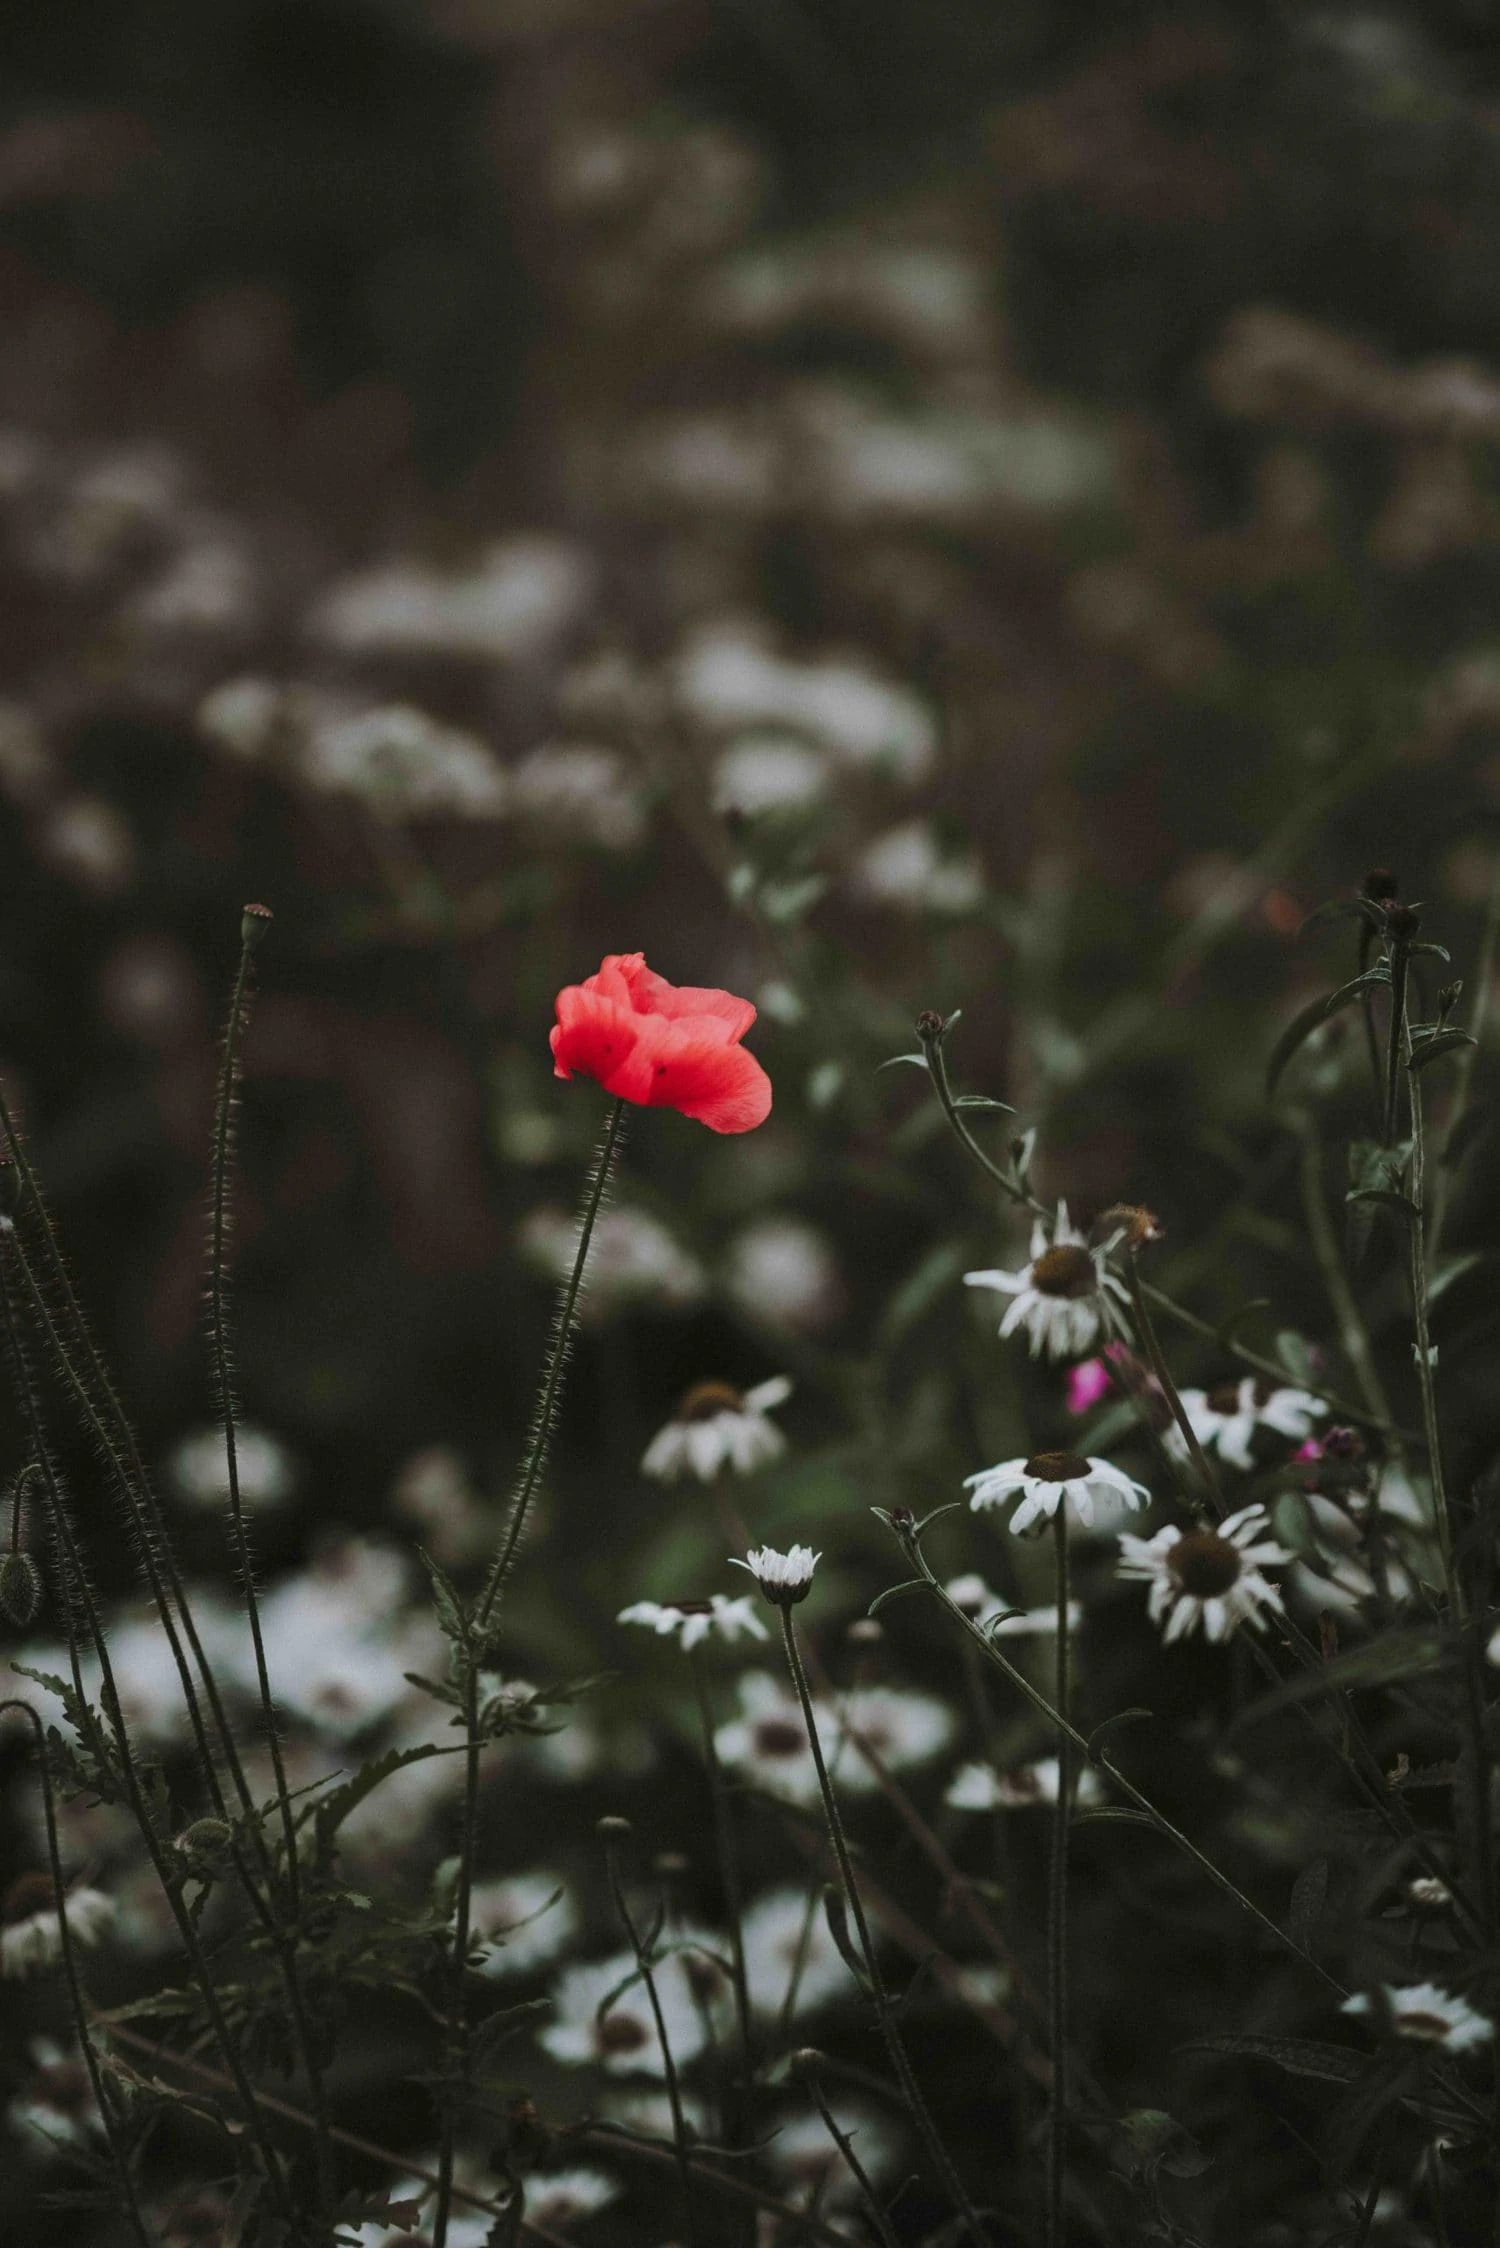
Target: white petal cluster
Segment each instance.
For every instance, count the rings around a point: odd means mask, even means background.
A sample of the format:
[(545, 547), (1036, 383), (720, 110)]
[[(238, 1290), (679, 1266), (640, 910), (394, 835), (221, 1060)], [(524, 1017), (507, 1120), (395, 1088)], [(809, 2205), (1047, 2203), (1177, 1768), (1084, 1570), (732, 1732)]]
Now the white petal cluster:
[[(596, 2065), (613, 2074), (641, 2074), (661, 2078), (667, 2073), (647, 1988), (637, 1975), (634, 1955), (623, 1952), (606, 1959), (566, 1967), (553, 1989), (553, 2019), (539, 2034), (539, 2043), (555, 2061), (577, 2065)], [(704, 2018), (680, 1954), (665, 1956), (653, 1970), (673, 2063), (684, 2066), (702, 2052), (708, 2035)]]
[[(47, 1971), (61, 1958), (63, 1933), (55, 1900), (47, 1900), (7, 1918), (0, 1930), (0, 1975), (11, 1981)], [(116, 1920), (115, 1899), (98, 1890), (82, 1885), (67, 1894), (64, 1907), (68, 1933), (76, 1944), (91, 1948), (97, 1945)]]
[(1082, 1525), (1093, 1526), (1096, 1500), (1135, 1509), (1148, 1504), (1150, 1492), (1108, 1461), (1071, 1454), (1050, 1453), (1006, 1461), (965, 1479), (973, 1511), (985, 1511), (1019, 1495), (1021, 1502), (1011, 1516), (1009, 1527), (1016, 1534), (1024, 1534), (1036, 1522), (1053, 1518), (1064, 1504)]
[[(1254, 1465), (1252, 1440), (1257, 1429), (1266, 1429), (1292, 1441), (1303, 1442), (1312, 1434), (1315, 1420), (1329, 1410), (1323, 1400), (1295, 1387), (1275, 1387), (1253, 1375), (1236, 1383), (1220, 1385), (1207, 1391), (1192, 1387), (1181, 1392), (1182, 1402), (1195, 1435), (1206, 1450), (1214, 1450), (1227, 1462), (1248, 1472)], [(1174, 1422), (1165, 1433), (1164, 1441), (1176, 1457), (1186, 1458), (1186, 1443)]]
[(1378, 1997), (1361, 1991), (1343, 2002), (1342, 2013), (1386, 2021), (1394, 2035), (1456, 2053), (1468, 2051), (1494, 2037), (1494, 2024), (1462, 1999), (1451, 1995), (1432, 1982), (1405, 1986), (1383, 1985)]
[[(1033, 1807), (1057, 1802), (1060, 1780), (1060, 1762), (1056, 1756), (1040, 1759), (1002, 1774), (989, 1764), (974, 1762), (963, 1765), (955, 1774), (944, 1795), (944, 1803), (954, 1809), (976, 1812)], [(1073, 1800), (1077, 1807), (1100, 1801), (1103, 1792), (1099, 1779), (1092, 1767), (1085, 1764), (1075, 1770)]]
[(769, 1635), (765, 1624), (756, 1611), (751, 1594), (732, 1598), (714, 1593), (707, 1601), (665, 1604), (648, 1601), (637, 1602), (619, 1612), (616, 1621), (651, 1630), (660, 1636), (674, 1638), (684, 1651), (689, 1651), (708, 1638), (718, 1638), (735, 1644), (742, 1636), (764, 1641)]
[(831, 1934), (819, 1894), (789, 1887), (766, 1892), (746, 1908), (741, 1929), (748, 1987), (753, 2010), (764, 2019), (797, 2018), (854, 1991), (853, 1978)]
[(796, 1543), (784, 1553), (768, 1546), (753, 1550), (743, 1561), (736, 1559), (732, 1565), (744, 1568), (754, 1576), (762, 1591), (773, 1604), (790, 1607), (806, 1597), (820, 1555), (807, 1546)]
[(1258, 1626), (1265, 1610), (1280, 1612), (1283, 1600), (1275, 1585), (1261, 1573), (1264, 1567), (1288, 1563), (1292, 1556), (1264, 1534), (1270, 1527), (1264, 1508), (1253, 1504), (1224, 1519), (1215, 1529), (1196, 1528), (1186, 1533), (1170, 1524), (1147, 1540), (1123, 1535), (1118, 1574), (1150, 1583), (1149, 1612), (1153, 1621), (1164, 1625), (1164, 1640), (1171, 1642), (1201, 1628), (1210, 1641), (1225, 1641), (1242, 1622)]

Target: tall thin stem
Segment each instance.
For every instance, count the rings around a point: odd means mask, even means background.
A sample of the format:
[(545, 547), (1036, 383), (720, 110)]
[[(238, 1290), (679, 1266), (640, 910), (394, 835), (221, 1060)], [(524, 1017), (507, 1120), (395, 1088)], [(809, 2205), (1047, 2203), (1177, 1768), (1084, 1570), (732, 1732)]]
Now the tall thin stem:
[(697, 1649), (688, 1654), (699, 1713), (705, 1763), (713, 1811), (721, 1882), (731, 1935), (731, 1967), (741, 2045), (741, 2066), (747, 2082), (754, 2065), (754, 2044), (743, 1940), (743, 1896), (732, 1810), (715, 1742), (715, 1727), (708, 1685)]
[(976, 2212), (941, 2139), (915, 2075), (887, 1992), (856, 1880), (839, 1809), (826, 1764), (809, 1687), (789, 1607), (777, 1603), (789, 1671), (801, 1706), (846, 1906), (855, 1927), (874, 2011), (903, 2097), (946, 2193), (959, 2213), (976, 2248), (983, 2248), (984, 2235)]
[[(1070, 1827), (1072, 1814), (1073, 1746), (1066, 1729), (1058, 1729), (1058, 1794), (1054, 1810), (1049, 1882), (1048, 1946), (1050, 2039), (1053, 2075), (1049, 2126), (1048, 2199), (1048, 2237), (1052, 2248), (1063, 2248), (1066, 2236), (1065, 2198), (1069, 2036), (1067, 1911)], [(1058, 1619), (1056, 1638), (1055, 1691), (1058, 1710), (1066, 1720), (1070, 1697), (1069, 1571), (1067, 1505), (1064, 1498), (1053, 1515)]]
[(21, 1711), (32, 1726), (43, 1801), (47, 1851), (59, 1924), (60, 1953), (77, 2035), (95, 2102), (98, 2109), (130, 2228), (141, 2248), (153, 2248), (142, 2214), (130, 2158), (121, 2138), (117, 2116), (106, 2088), (91, 2034), (90, 2021), (66, 1908), (66, 1895), (57, 1830), (52, 1776), (48, 1768), (44, 1729), (40, 1718), (27, 1702), (17, 1699), (0, 1700), (0, 1716), (10, 1711)]
[(690, 2248), (694, 2248), (697, 2235), (688, 2138), (678, 2074), (659, 1993), (651, 1950), (642, 1938), (629, 1907), (618, 1862), (617, 1844), (627, 1824), (622, 1820), (601, 1821), (609, 1887), (650, 2005), (658, 2040), (671, 2118), (681, 2191), (683, 2222)]
[(478, 1841), (482, 1741), (479, 1729), (479, 1671), (498, 1602), (511, 1573), (547, 1456), (577, 1321), (584, 1274), (595, 1227), (622, 1138), (626, 1102), (614, 1099), (585, 1190), (573, 1262), (553, 1324), (529, 1440), (504, 1538), (458, 1649), (465, 1744), (465, 1767), (439, 2150), (439, 2186), (433, 2226), (433, 2248), (447, 2248), (457, 2117), (467, 2095), (470, 2045), (466, 1986), (474, 1870)]
[[(1448, 1145), (1461, 1119), (1467, 1111), (1478, 1053), (1481, 1046), (1491, 1004), (1497, 953), (1500, 949), (1500, 858), (1497, 859), (1486, 906), (1485, 918), (1473, 978), (1474, 994), (1467, 1027), (1474, 1044), (1461, 1049), (1455, 1058), (1453, 1093), (1447, 1117), (1446, 1136)], [(1450, 1205), (1456, 1165), (1445, 1157), (1437, 1168), (1427, 1241), (1430, 1259), (1437, 1259)]]
[(1430, 1332), (1429, 1281), (1424, 1227), (1425, 1139), (1420, 1072), (1408, 1070), (1407, 1079), (1412, 1142), (1410, 1165), (1410, 1200), (1414, 1207), (1405, 1220), (1419, 1390), (1436, 1525), (1450, 1620), (1456, 1629), (1462, 1618), (1462, 1596), (1455, 1569), (1449, 1502), (1447, 1493), (1436, 1393), (1434, 1354)]

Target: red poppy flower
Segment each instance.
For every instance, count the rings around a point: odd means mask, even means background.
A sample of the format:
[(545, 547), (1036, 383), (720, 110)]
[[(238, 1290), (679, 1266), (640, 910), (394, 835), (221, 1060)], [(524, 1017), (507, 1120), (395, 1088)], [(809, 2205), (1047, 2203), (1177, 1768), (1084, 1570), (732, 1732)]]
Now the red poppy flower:
[(640, 1105), (671, 1107), (723, 1134), (747, 1131), (763, 1122), (772, 1104), (772, 1088), (764, 1069), (739, 1043), (757, 1015), (754, 1005), (720, 989), (675, 986), (646, 967), (642, 953), (607, 956), (596, 974), (556, 995), (557, 1023), (550, 1035), (557, 1077), (579, 1074), (596, 1079), (607, 1092)]

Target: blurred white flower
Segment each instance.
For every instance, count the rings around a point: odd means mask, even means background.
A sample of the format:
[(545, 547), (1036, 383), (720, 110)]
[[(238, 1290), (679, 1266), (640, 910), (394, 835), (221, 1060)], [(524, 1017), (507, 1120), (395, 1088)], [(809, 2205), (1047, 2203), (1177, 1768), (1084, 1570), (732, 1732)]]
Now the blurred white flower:
[(62, 877), (90, 895), (101, 898), (115, 897), (130, 887), (136, 871), (137, 856), (134, 835), (125, 815), (102, 797), (79, 793), (64, 797), (46, 812), (37, 831), (38, 855)]
[(28, 2137), (27, 2154), (56, 2154), (85, 2144), (101, 2128), (90, 2075), (80, 2047), (75, 2042), (65, 2048), (49, 2037), (35, 2037), (26, 2046), (28, 2069), (4, 2113), (9, 2130)]
[[(765, 2148), (767, 2163), (786, 2189), (811, 2197), (819, 2209), (844, 2209), (858, 2199), (859, 2187), (819, 2113), (795, 2116), (776, 2124)], [(852, 2140), (861, 2166), (876, 2184), (893, 2174), (900, 2150), (887, 2120), (831, 2083), (823, 2087), (824, 2095), (841, 2131)]]
[[(408, 1582), (405, 1561), (394, 1549), (369, 1540), (349, 1538), (325, 1546), (311, 1566), (275, 1586), (260, 1599), (262, 1632), (275, 1702), (333, 1740), (352, 1738), (391, 1715), (410, 1693), (405, 1672), (426, 1667), (440, 1649), (425, 1611), (404, 1610)], [(241, 1655), (240, 1676), (247, 1691), (255, 1682), (247, 1648)]]
[(577, 1905), (566, 1885), (547, 1872), (535, 1871), (475, 1883), (471, 1896), (471, 1929), (473, 1941), (488, 1948), (480, 1971), (491, 1980), (529, 1975), (550, 1964), (571, 1944), (579, 1929)]
[(126, 623), (141, 631), (169, 633), (211, 633), (241, 631), (255, 623), (260, 597), (259, 572), (254, 552), (244, 534), (230, 522), (206, 518), (186, 526), (185, 542), (165, 569), (129, 601), (124, 613)]
[(742, 1920), (742, 1940), (751, 2005), (756, 2014), (766, 2019), (795, 2018), (854, 1991), (853, 1977), (833, 1938), (818, 1894), (788, 1887), (766, 1892), (747, 1907)]
[(300, 778), (317, 792), (353, 796), (377, 816), (393, 820), (448, 818), (488, 821), (504, 815), (508, 798), (507, 777), (489, 749), (474, 735), (442, 724), (410, 704), (388, 704), (347, 715), (329, 716), (312, 724), (300, 746), (296, 769)]
[(732, 1239), (723, 1265), (723, 1286), (734, 1307), (748, 1320), (797, 1334), (821, 1330), (839, 1315), (843, 1295), (836, 1259), (824, 1233), (803, 1220), (785, 1215), (768, 1215), (749, 1224)]
[(430, 1445), (410, 1455), (402, 1465), (391, 1488), (391, 1509), (419, 1532), (421, 1547), (446, 1568), (455, 1568), (481, 1557), (490, 1547), (496, 1531), (493, 1519), (476, 1495), (463, 1457), (450, 1446)]
[[(295, 1486), (295, 1469), (290, 1453), (279, 1437), (253, 1423), (241, 1422), (236, 1424), (236, 1459), (240, 1495), (246, 1506), (256, 1508), (274, 1507), (289, 1497)], [(211, 1425), (181, 1438), (168, 1457), (168, 1471), (176, 1490), (191, 1504), (206, 1509), (228, 1504), (229, 1493), (226, 1444), (222, 1428)]]
[(971, 855), (952, 857), (943, 852), (929, 824), (915, 819), (888, 830), (865, 846), (853, 865), (851, 887), (867, 901), (905, 912), (959, 915), (972, 911), (984, 896), (984, 879), (981, 864)]
[(307, 625), (312, 637), (349, 655), (428, 654), (506, 663), (527, 662), (546, 656), (580, 619), (592, 592), (593, 574), (584, 551), (573, 543), (547, 534), (518, 535), (490, 546), (467, 568), (443, 569), (417, 556), (397, 557), (341, 580), (326, 592)]
[(803, 736), (849, 768), (880, 768), (911, 786), (926, 778), (936, 755), (936, 727), (925, 705), (907, 690), (887, 682), (860, 659), (833, 657), (802, 663), (779, 657), (757, 624), (733, 619), (699, 628), (681, 648), (675, 669), (676, 698), (687, 716), (706, 731), (731, 736), (753, 729), (776, 729)]
[(1149, 1614), (1154, 1622), (1165, 1622), (1164, 1640), (1171, 1642), (1201, 1626), (1209, 1641), (1225, 1641), (1240, 1623), (1261, 1624), (1263, 1610), (1279, 1612), (1283, 1604), (1277, 1588), (1261, 1572), (1264, 1567), (1288, 1562), (1292, 1557), (1284, 1548), (1263, 1536), (1270, 1526), (1263, 1507), (1252, 1504), (1225, 1518), (1215, 1527), (1199, 1525), (1186, 1532), (1170, 1524), (1148, 1539), (1122, 1536), (1118, 1575), (1150, 1582)]
[[(647, 1302), (675, 1308), (699, 1301), (706, 1287), (702, 1268), (657, 1218), (639, 1208), (617, 1205), (602, 1211), (595, 1226), (582, 1311), (584, 1320), (601, 1317), (629, 1302)], [(555, 1206), (544, 1206), (530, 1212), (520, 1227), (519, 1241), (524, 1256), (555, 1280), (564, 1282), (571, 1270), (576, 1246), (576, 1221), (572, 1214)]]
[[(1275, 1386), (1263, 1377), (1249, 1376), (1237, 1382), (1226, 1382), (1206, 1390), (1191, 1388), (1181, 1391), (1182, 1402), (1195, 1435), (1206, 1449), (1214, 1449), (1229, 1463), (1248, 1471), (1254, 1466), (1252, 1439), (1256, 1428), (1265, 1428), (1287, 1438), (1301, 1442), (1312, 1434), (1314, 1421), (1329, 1410), (1324, 1401), (1299, 1388)], [(1187, 1457), (1187, 1445), (1175, 1421), (1166, 1429), (1164, 1441), (1177, 1458)]]
[[(1033, 1761), (1003, 1774), (987, 1763), (971, 1762), (960, 1767), (945, 1790), (944, 1801), (950, 1808), (982, 1813), (1001, 1808), (1022, 1808), (1057, 1802), (1060, 1779), (1060, 1763), (1056, 1756)], [(1084, 1806), (1101, 1800), (1103, 1792), (1097, 1773), (1086, 1763), (1074, 1767), (1074, 1804)]]
[(736, 814), (746, 818), (803, 810), (820, 801), (829, 789), (830, 775), (825, 755), (797, 736), (764, 729), (741, 735), (719, 754), (713, 767), (712, 804), (720, 815)]
[[(1043, 1635), (1056, 1633), (1059, 1612), (1055, 1604), (1024, 1610), (1008, 1610), (1007, 1604), (978, 1573), (970, 1572), (950, 1580), (944, 1589), (949, 1599), (964, 1612), (979, 1621), (989, 1637)], [(1070, 1601), (1068, 1608), (1068, 1629), (1077, 1630), (1082, 1620), (1082, 1607), (1078, 1601)]]
[(1009, 1520), (1012, 1533), (1024, 1534), (1037, 1520), (1051, 1520), (1063, 1506), (1085, 1526), (1093, 1525), (1096, 1500), (1116, 1499), (1136, 1509), (1149, 1503), (1149, 1491), (1110, 1462), (1069, 1452), (1047, 1452), (1001, 1463), (965, 1479), (965, 1487), (972, 1492), (971, 1507), (976, 1512), (999, 1506), (1014, 1495), (1022, 1499)]
[(521, 760), (512, 773), (513, 800), (518, 815), (556, 833), (561, 840), (623, 851), (633, 849), (646, 835), (648, 822), (643, 792), (626, 759), (615, 749), (584, 742), (558, 741), (540, 745)]
[(1104, 1324), (1104, 1293), (1124, 1299), (1123, 1285), (1106, 1269), (1104, 1249), (1087, 1247), (1084, 1234), (1070, 1221), (1066, 1203), (1060, 1203), (1050, 1232), (1040, 1219), (1033, 1226), (1028, 1264), (1018, 1271), (988, 1270), (964, 1274), (967, 1286), (995, 1290), (1012, 1298), (998, 1331), (1004, 1339), (1020, 1328), (1029, 1336), (1031, 1356), (1060, 1360), (1080, 1357), (1089, 1351)]
[[(880, 1685), (852, 1689), (840, 1699), (832, 1719), (836, 1732), (846, 1730), (866, 1746), (887, 1770), (898, 1771), (925, 1762), (948, 1746), (956, 1729), (956, 1717), (947, 1704), (928, 1694)], [(839, 1785), (863, 1792), (877, 1787), (878, 1780), (855, 1745), (838, 1760)]]
[(620, 1611), (616, 1621), (648, 1628), (660, 1636), (673, 1636), (685, 1652), (712, 1636), (735, 1644), (742, 1635), (765, 1641), (769, 1632), (754, 1608), (751, 1594), (732, 1599), (717, 1593), (707, 1600), (663, 1604), (647, 1601), (637, 1602)]
[[(554, 2020), (539, 2032), (539, 2042), (552, 2059), (571, 2064), (596, 2064), (611, 2073), (665, 2076), (664, 2060), (650, 2001), (632, 1954), (622, 1952), (609, 1958), (566, 1968), (552, 1990)], [(702, 2052), (708, 2034), (682, 1961), (669, 1953), (653, 1969), (673, 2064), (683, 2066)]]
[(563, 2170), (534, 2172), (526, 2180), (526, 2216), (528, 2223), (558, 2231), (574, 2221), (594, 2214), (619, 2199), (622, 2189), (618, 2182), (602, 2171), (577, 2165)]
[(1494, 2037), (1494, 2024), (1460, 1998), (1450, 1995), (1431, 1982), (1405, 1986), (1382, 1984), (1377, 1996), (1360, 1991), (1344, 2001), (1340, 2010), (1347, 2015), (1368, 2017), (1377, 2026), (1383, 2022), (1396, 2036), (1456, 2053), (1470, 2050)]
[(715, 1379), (699, 1382), (685, 1393), (668, 1422), (656, 1433), (641, 1460), (642, 1473), (673, 1482), (686, 1472), (709, 1484), (727, 1470), (746, 1476), (784, 1453), (785, 1436), (767, 1416), (791, 1394), (791, 1381), (777, 1375), (743, 1393)]
[(740, 1715), (719, 1728), (714, 1739), (720, 1762), (769, 1794), (808, 1804), (818, 1798), (818, 1779), (800, 1704), (780, 1680), (765, 1672), (750, 1671), (738, 1680)]
[[(16, 1878), (0, 1901), (0, 1976), (15, 1981), (43, 1972), (61, 1960), (63, 1933), (51, 1874), (29, 1873)], [(66, 1893), (64, 1908), (68, 1933), (78, 1946), (94, 1948), (113, 1924), (117, 1912), (113, 1898), (96, 1888), (80, 1886)]]

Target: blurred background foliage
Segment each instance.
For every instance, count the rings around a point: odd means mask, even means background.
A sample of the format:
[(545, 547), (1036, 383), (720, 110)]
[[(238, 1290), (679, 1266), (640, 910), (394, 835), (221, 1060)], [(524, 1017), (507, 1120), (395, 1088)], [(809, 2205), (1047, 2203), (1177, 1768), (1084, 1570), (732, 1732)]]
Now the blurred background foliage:
[[(245, 1409), (288, 1448), (296, 1490), (259, 1536), (272, 1581), (336, 1527), (428, 1536), (444, 1490), (500, 1494), (522, 1441), (557, 1243), (603, 1104), (548, 1075), (551, 996), (613, 949), (756, 996), (777, 1109), (753, 1140), (719, 1142), (673, 1116), (635, 1118), (552, 1480), (509, 1620), (517, 1666), (549, 1676), (622, 1663), (618, 1603), (722, 1585), (722, 1537), (707, 1504), (641, 1482), (638, 1454), (691, 1380), (794, 1375), (790, 1461), (756, 1486), (754, 1530), (826, 1546), (828, 1656), (887, 1568), (867, 1505), (948, 1499), (964, 1472), (1063, 1432), (1059, 1382), (1002, 1352), (957, 1278), (1017, 1246), (904, 1070), (880, 1074), (920, 1006), (963, 1007), (955, 1069), (1041, 1126), (1037, 1180), (1085, 1214), (1126, 1194), (1163, 1214), (1159, 1275), (1212, 1321), (1269, 1294), (1276, 1326), (1327, 1328), (1297, 1204), (1297, 1141), (1263, 1099), (1263, 1056), (1296, 1005), (1346, 972), (1343, 935), (1295, 936), (1316, 903), (1387, 861), (1465, 968), (1500, 841), (1500, 40), (1488, 0), (1314, 8), (799, 0), (54, 0), (0, 20), (0, 900), (0, 1045), (80, 1279), (156, 1460), (209, 1415), (199, 1296), (215, 1041), (246, 897), (275, 908), (247, 1061), (237, 1290)], [(1101, 2062), (1146, 2098), (1183, 2020), (1135, 2006), (1170, 1952), (1158, 1897), (1139, 1954), (1108, 1953), (1101, 1891), (1090, 2005), (1134, 2034)], [(1448, 1294), (1443, 1364), (1473, 1463), (1495, 1437), (1493, 1282), (1477, 1267)], [(596, 1781), (666, 1848), (689, 1847), (702, 1807), (670, 1764)], [(1100, 1707), (1141, 1699), (1138, 1644), (1105, 1608), (1092, 1656)], [(1183, 1991), (1265, 1978), (1205, 1916)], [(1476, 1152), (1462, 1176), (1454, 1245), (1494, 1240), (1496, 1170)], [(940, 1674), (920, 1625), (894, 1610), (895, 1672)], [(1186, 1656), (1144, 1698), (1190, 1712), (1208, 1674)], [(1401, 1381), (1401, 1295), (1379, 1269), (1370, 1302)], [(616, 1704), (647, 1726), (663, 1683), (636, 1659)], [(194, 1563), (219, 1568), (212, 1518), (183, 1512)], [(1333, 1053), (1322, 1068), (1343, 1127), (1362, 1128)], [(1265, 2168), (1265, 2207), (1286, 2207), (1288, 2141)], [(1190, 1341), (1184, 1378), (1224, 1370)]]

